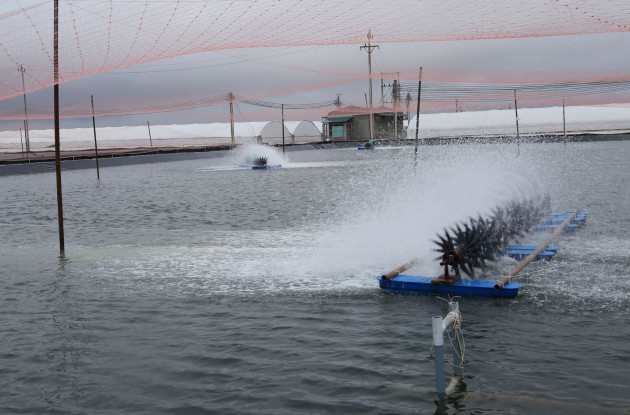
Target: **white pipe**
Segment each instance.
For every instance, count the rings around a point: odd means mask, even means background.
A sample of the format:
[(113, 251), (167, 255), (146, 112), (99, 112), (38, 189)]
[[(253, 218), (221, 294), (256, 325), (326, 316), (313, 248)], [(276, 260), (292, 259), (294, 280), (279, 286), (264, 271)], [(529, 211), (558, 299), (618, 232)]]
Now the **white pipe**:
[(443, 331), (444, 333), (442, 318), (441, 316), (435, 316), (432, 318), (433, 340), (433, 346), (443, 346)]
[(457, 314), (453, 311), (452, 311), (447, 314), (442, 323), (442, 333), (443, 333), (451, 328), (450, 327), (454, 324), (457, 319)]

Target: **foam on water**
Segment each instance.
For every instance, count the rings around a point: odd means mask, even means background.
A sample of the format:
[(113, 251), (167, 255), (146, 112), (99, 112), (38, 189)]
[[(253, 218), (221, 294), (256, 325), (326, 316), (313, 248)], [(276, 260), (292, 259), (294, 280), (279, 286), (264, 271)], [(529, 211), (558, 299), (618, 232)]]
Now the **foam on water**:
[[(412, 148), (393, 149), (386, 152), (344, 152), (344, 159), (328, 161), (310, 161), (301, 154), (296, 156), (300, 161), (291, 164), (297, 167), (318, 167), (312, 172), (299, 169), (263, 174), (233, 176), (231, 172), (203, 171), (186, 183), (195, 192), (201, 186), (216, 189), (206, 197), (219, 198), (210, 212), (225, 203), (219, 199), (228, 193), (233, 207), (243, 206), (255, 213), (260, 198), (278, 199), (264, 206), (272, 215), (282, 215), (286, 205), (277, 196), (282, 193), (287, 198), (317, 198), (323, 208), (311, 213), (306, 203), (295, 206), (306, 206), (301, 219), (277, 229), (262, 222), (252, 228), (223, 229), (203, 224), (216, 221), (214, 216), (206, 216), (193, 230), (189, 224), (201, 211), (187, 211), (189, 203), (173, 205), (182, 211), (174, 212), (180, 219), (164, 222), (151, 218), (167, 207), (153, 201), (157, 211), (125, 210), (133, 227), (120, 229), (115, 236), (123, 242), (81, 245), (72, 249), (74, 261), (97, 264), (90, 269), (94, 277), (119, 279), (121, 289), (163, 291), (174, 295), (192, 293), (245, 295), (249, 293), (378, 291), (376, 277), (412, 259), (418, 258), (417, 264), (407, 272), (416, 275), (437, 276), (442, 272), (433, 241), (442, 230), (472, 216), (487, 215), (491, 209), (508, 201), (538, 196), (551, 191), (555, 209), (574, 208), (579, 201), (566, 203), (568, 196), (562, 192), (568, 186), (550, 167), (548, 149), (544, 153), (528, 152), (519, 155), (514, 146), (496, 145), (422, 146), (415, 168)], [(597, 217), (590, 217), (586, 228), (557, 242), (562, 247), (559, 254), (550, 264), (531, 264), (517, 279), (526, 284), (525, 296), (544, 291), (583, 301), (592, 296), (608, 296), (620, 301), (628, 292), (614, 288), (624, 274), (624, 258), (611, 253), (609, 235), (598, 235)], [(258, 155), (268, 157), (270, 163), (287, 164), (278, 150), (265, 146), (242, 146), (214, 164), (239, 163), (247, 156)], [(503, 260), (493, 264), (481, 278), (498, 279), (516, 265), (514, 260)], [(628, 238), (619, 233), (619, 252), (627, 252)], [(251, 186), (242, 189), (244, 180), (266, 186), (262, 193)], [(541, 242), (546, 235), (530, 235), (528, 243)], [(597, 201), (579, 200), (581, 208)], [(187, 195), (183, 192), (170, 196), (179, 200)], [(557, 281), (567, 282), (569, 289), (563, 288)], [(138, 243), (124, 243), (128, 240), (138, 239)], [(574, 174), (563, 180), (575, 180)], [(190, 174), (184, 170), (176, 174)]]
[(248, 144), (236, 147), (235, 149), (227, 153), (225, 160), (228, 164), (242, 165), (247, 164), (251, 164), (251, 160), (258, 157), (266, 157), (269, 165), (282, 165), (289, 162), (288, 158), (284, 155), (277, 148), (269, 146), (256, 144)]
[[(415, 169), (408, 152), (384, 157), (376, 156), (340, 165), (355, 171), (351, 174), (344, 173), (344, 181), (312, 177), (314, 187), (319, 180), (325, 180), (330, 192), (336, 194), (326, 215), (314, 217), (302, 225), (283, 229), (212, 231), (204, 247), (166, 246), (128, 247), (134, 255), (112, 255), (122, 261), (130, 260), (128, 264), (116, 264), (126, 269), (123, 273), (131, 284), (139, 283), (157, 289), (161, 286), (184, 292), (204, 290), (214, 293), (262, 293), (320, 291), (374, 290), (377, 286), (376, 277), (414, 258), (419, 258), (417, 265), (408, 272), (420, 275), (439, 275), (440, 270), (433, 240), (441, 230), (473, 215), (487, 215), (493, 207), (515, 198), (522, 198), (537, 194), (541, 189), (536, 175), (522, 173), (513, 148), (503, 147), (494, 148), (469, 146), (463, 150), (444, 152), (442, 147), (425, 148)], [(276, 150), (266, 146), (243, 146), (227, 157), (235, 163), (253, 155), (269, 157), (269, 164), (286, 162)]]

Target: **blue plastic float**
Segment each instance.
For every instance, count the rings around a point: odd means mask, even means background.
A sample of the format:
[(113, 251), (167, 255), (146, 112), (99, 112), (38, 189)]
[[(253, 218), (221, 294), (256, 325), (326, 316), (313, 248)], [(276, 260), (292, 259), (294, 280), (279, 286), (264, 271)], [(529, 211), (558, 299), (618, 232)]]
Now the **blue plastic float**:
[(279, 165), (267, 165), (263, 166), (252, 166), (252, 170), (257, 170), (274, 169), (280, 168), (283, 166)]
[[(535, 249), (529, 250), (525, 250), (507, 249), (503, 252), (507, 256), (517, 260), (521, 260), (527, 257), (533, 253)], [(545, 250), (538, 254), (535, 259), (540, 260), (548, 260), (552, 259), (555, 255), (557, 251), (549, 251)]]
[(396, 293), (427, 295), (446, 295), (496, 297), (509, 298), (517, 296), (519, 290), (522, 286), (521, 284), (510, 282), (500, 289), (495, 289), (496, 281), (480, 280), (460, 280), (451, 285), (432, 284), (433, 277), (413, 276), (400, 274), (390, 279), (385, 279), (378, 277), (380, 288), (386, 291)]
[(250, 168), (253, 170), (258, 170), (275, 169), (280, 168), (283, 166), (281, 165), (265, 165), (261, 166), (253, 165), (239, 165), (240, 168)]
[[(551, 212), (547, 218), (536, 226), (535, 231), (553, 231), (559, 227), (571, 214), (571, 212)], [(572, 232), (585, 224), (588, 213), (581, 210), (570, 222), (564, 229), (564, 232)]]

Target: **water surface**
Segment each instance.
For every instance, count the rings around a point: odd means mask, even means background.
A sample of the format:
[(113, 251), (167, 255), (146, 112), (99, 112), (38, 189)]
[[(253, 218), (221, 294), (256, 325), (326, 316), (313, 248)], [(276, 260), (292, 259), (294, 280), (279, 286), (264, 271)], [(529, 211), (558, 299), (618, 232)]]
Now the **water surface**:
[[(238, 168), (239, 154), (225, 153), (159, 163), (110, 166), (102, 159), (100, 182), (93, 169), (74, 169), (64, 163), (63, 182), (66, 253), (59, 258), (54, 173), (1, 176), (0, 303), (0, 375), (2, 413), (267, 414), (407, 414), (428, 413), (609, 414), (630, 413), (629, 382), (630, 230), (630, 142), (553, 144), (421, 146), (415, 164), (413, 147), (383, 148), (363, 153), (352, 148), (315, 149), (286, 152), (282, 169), (259, 171)], [(437, 276), (440, 272), (431, 240), (444, 228), (512, 199), (550, 193), (553, 210), (581, 209), (590, 212), (585, 228), (554, 241), (561, 249), (553, 261), (529, 265), (516, 279), (525, 286), (513, 300), (460, 299), (465, 343), (465, 377), (457, 392), (442, 403), (436, 400), (430, 317), (447, 313), (446, 299), (386, 294), (380, 290), (375, 277), (419, 256), (420, 262), (408, 273)], [(487, 270), (484, 279), (500, 278), (517, 264), (503, 259)], [(541, 242), (546, 235), (532, 234), (525, 242)]]

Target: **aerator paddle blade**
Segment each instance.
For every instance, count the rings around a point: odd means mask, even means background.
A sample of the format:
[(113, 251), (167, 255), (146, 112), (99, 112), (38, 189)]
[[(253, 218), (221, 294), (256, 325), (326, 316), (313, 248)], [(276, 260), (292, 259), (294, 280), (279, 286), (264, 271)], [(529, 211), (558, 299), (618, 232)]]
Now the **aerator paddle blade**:
[(470, 217), (467, 222), (456, 224), (448, 229), (444, 229), (443, 235), (438, 235), (438, 240), (432, 241), (438, 245), (437, 251), (443, 253), (450, 250), (459, 252), (462, 272), (474, 278), (475, 269), (483, 268), (490, 262), (496, 259), (508, 243), (512, 242), (530, 232), (546, 212), (544, 201), (538, 202), (532, 199), (520, 201), (513, 201), (502, 206), (497, 207), (491, 211), (491, 215), (486, 218), (480, 216), (476, 218)]
[(262, 157), (257, 157), (253, 159), (252, 164), (255, 166), (266, 166), (268, 162), (268, 159), (265, 157), (260, 156)]

